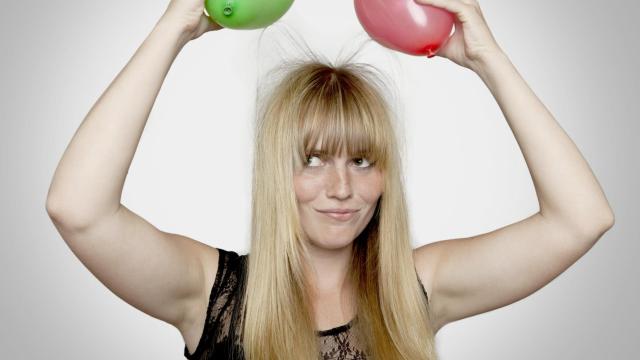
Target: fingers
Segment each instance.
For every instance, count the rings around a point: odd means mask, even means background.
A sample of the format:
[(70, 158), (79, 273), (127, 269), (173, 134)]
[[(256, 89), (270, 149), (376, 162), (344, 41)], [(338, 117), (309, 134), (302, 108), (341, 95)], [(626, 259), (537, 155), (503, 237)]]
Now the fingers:
[(477, 20), (485, 21), (479, 4), (477, 0), (414, 0), (417, 4), (429, 5), (442, 8), (456, 15), (457, 18), (462, 22), (474, 22)]
[(214, 21), (210, 20), (208, 31), (214, 31), (219, 30), (223, 28), (225, 28)]
[(430, 5), (448, 10), (448, 11), (456, 13), (462, 12), (464, 7), (469, 5), (464, 3), (460, 0), (413, 0), (417, 3), (426, 5)]
[(448, 11), (457, 15), (457, 16), (462, 22), (469, 21), (474, 15), (472, 14), (479, 10), (479, 5), (476, 0), (414, 0), (417, 4), (429, 5), (447, 10)]
[(204, 13), (203, 12), (201, 20), (201, 23), (207, 23), (206, 27), (205, 32), (214, 31), (224, 28), (212, 19)]

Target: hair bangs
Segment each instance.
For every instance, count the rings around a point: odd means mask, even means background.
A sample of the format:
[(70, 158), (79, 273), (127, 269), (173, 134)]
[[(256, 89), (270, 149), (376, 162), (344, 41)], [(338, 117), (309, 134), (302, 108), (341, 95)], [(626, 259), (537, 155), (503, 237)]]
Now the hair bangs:
[(383, 108), (375, 104), (378, 99), (368, 91), (362, 89), (349, 76), (339, 72), (332, 72), (327, 75), (326, 81), (311, 86), (302, 103), (300, 110), (299, 122), (298, 160), (303, 164), (310, 153), (316, 153), (328, 155), (339, 155), (344, 151), (351, 157), (364, 157), (371, 163), (381, 168), (386, 168), (386, 161), (387, 149), (392, 145), (388, 143), (389, 137), (383, 133), (385, 129), (383, 117), (387, 116)]

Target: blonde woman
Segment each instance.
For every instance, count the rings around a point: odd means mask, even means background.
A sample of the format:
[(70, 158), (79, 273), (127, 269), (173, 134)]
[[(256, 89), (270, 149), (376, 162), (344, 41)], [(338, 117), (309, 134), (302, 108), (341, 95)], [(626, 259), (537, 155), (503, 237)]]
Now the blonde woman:
[(536, 189), (540, 210), (530, 217), (488, 233), (466, 238), (442, 240), (412, 250), (395, 126), (383, 83), (371, 68), (363, 64), (342, 63), (334, 66), (317, 59), (288, 62), (272, 75), (278, 79), (259, 102), (255, 144), (250, 254), (211, 247), (188, 237), (161, 231), (120, 203), (124, 181), (156, 95), (175, 57), (186, 43), (220, 27), (203, 15), (203, 0), (172, 0), (150, 35), (87, 115), (62, 157), (49, 190), (47, 209), (59, 232), (76, 256), (114, 293), (143, 312), (177, 327), (185, 341), (184, 356), (190, 359), (437, 359), (433, 336), (447, 323), (511, 304), (543, 287), (586, 253), (613, 224), (613, 213), (593, 174), (573, 143), (523, 80), (493, 38), (475, 0), (415, 0), (448, 9), (457, 16), (456, 32), (438, 54), (478, 74), (496, 99), (524, 155)]

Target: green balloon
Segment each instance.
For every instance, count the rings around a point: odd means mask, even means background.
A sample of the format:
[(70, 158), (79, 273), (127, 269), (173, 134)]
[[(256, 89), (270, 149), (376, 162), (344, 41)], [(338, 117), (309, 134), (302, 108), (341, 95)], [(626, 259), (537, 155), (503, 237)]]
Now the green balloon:
[(284, 15), (292, 5), (293, 0), (205, 0), (205, 7), (207, 12), (212, 20), (226, 28), (235, 29), (254, 29), (266, 27), (272, 24)]

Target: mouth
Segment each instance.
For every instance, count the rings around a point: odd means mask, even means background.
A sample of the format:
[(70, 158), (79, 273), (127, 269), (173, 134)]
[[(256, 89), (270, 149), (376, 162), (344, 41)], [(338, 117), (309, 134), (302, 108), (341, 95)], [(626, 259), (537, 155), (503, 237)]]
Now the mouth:
[(347, 221), (353, 218), (355, 215), (359, 210), (353, 209), (333, 209), (329, 210), (316, 210), (319, 212), (333, 219), (340, 221)]

